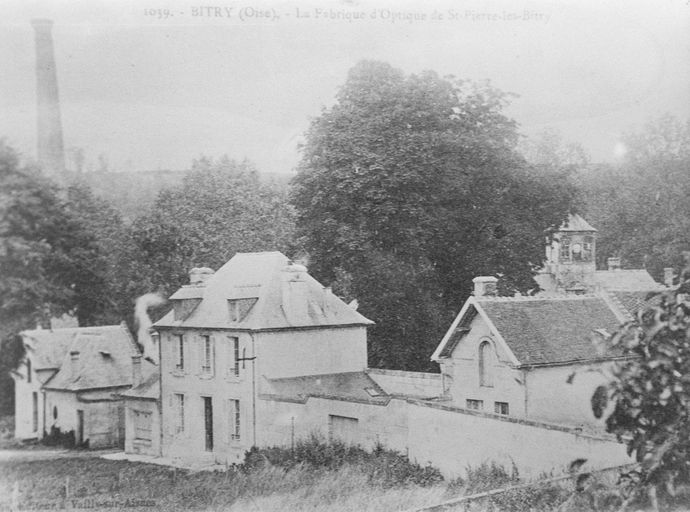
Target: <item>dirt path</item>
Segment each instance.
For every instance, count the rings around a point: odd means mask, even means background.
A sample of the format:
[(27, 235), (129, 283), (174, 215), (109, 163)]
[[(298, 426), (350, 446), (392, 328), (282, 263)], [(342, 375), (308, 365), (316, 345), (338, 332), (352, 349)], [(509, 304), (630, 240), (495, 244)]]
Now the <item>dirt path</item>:
[(14, 449), (12, 450), (0, 450), (0, 464), (11, 461), (15, 462), (20, 461), (51, 460), (65, 458), (92, 458), (99, 457), (108, 453), (115, 453), (119, 450), (77, 450), (55, 449)]

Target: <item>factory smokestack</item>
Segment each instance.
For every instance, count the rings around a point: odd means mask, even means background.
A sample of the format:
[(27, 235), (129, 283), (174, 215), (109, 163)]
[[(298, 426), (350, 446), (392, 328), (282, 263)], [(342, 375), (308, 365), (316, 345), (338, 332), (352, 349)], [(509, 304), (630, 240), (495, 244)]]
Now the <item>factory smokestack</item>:
[(45, 19), (33, 19), (31, 23), (35, 32), (37, 95), (37, 140), (38, 160), (44, 173), (53, 177), (59, 177), (63, 175), (65, 168), (65, 161), (56, 69), (52, 36), (53, 21)]

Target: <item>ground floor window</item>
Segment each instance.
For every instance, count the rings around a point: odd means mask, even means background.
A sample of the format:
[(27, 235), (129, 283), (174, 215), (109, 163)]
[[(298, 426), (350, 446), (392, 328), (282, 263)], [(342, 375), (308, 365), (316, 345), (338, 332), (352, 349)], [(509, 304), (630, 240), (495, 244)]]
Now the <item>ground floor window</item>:
[(135, 439), (139, 440), (152, 441), (152, 412), (138, 411), (134, 410), (133, 413), (133, 418)]
[(228, 422), (229, 440), (240, 440), (240, 428), (241, 424), (240, 405), (240, 401), (236, 399), (228, 399)]
[(505, 402), (495, 402), (494, 405), (495, 413), (505, 415), (509, 415), (509, 404)]
[(478, 410), (483, 410), (483, 401), (481, 400), (471, 399), (467, 399), (466, 401), (466, 405), (467, 409)]

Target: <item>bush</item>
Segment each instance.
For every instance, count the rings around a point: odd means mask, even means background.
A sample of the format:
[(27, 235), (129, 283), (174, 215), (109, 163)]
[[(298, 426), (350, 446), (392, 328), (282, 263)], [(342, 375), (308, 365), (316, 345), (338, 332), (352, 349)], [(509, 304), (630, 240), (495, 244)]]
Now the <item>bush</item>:
[(354, 466), (367, 477), (370, 484), (385, 487), (407, 486), (411, 485), (430, 486), (441, 482), (443, 478), (439, 470), (430, 466), (423, 466), (410, 462), (406, 456), (379, 446), (371, 453), (358, 446), (351, 446), (339, 441), (326, 442), (313, 434), (310, 438), (298, 441), (293, 449), (282, 447), (259, 448), (254, 447), (245, 454), (245, 460), (240, 469), (245, 473), (257, 471), (269, 465), (277, 466), (287, 470), (302, 466), (313, 469), (324, 469), (331, 471), (339, 469), (346, 465)]

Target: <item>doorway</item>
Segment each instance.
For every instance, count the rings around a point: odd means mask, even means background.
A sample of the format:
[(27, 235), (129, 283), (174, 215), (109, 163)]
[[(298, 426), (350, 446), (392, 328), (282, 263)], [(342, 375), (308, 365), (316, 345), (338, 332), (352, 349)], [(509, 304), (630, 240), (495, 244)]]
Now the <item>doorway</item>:
[(77, 423), (76, 442), (77, 446), (84, 444), (84, 410), (77, 410)]
[(204, 412), (205, 434), (205, 451), (213, 451), (213, 416), (212, 401), (212, 397), (203, 397), (204, 405)]

